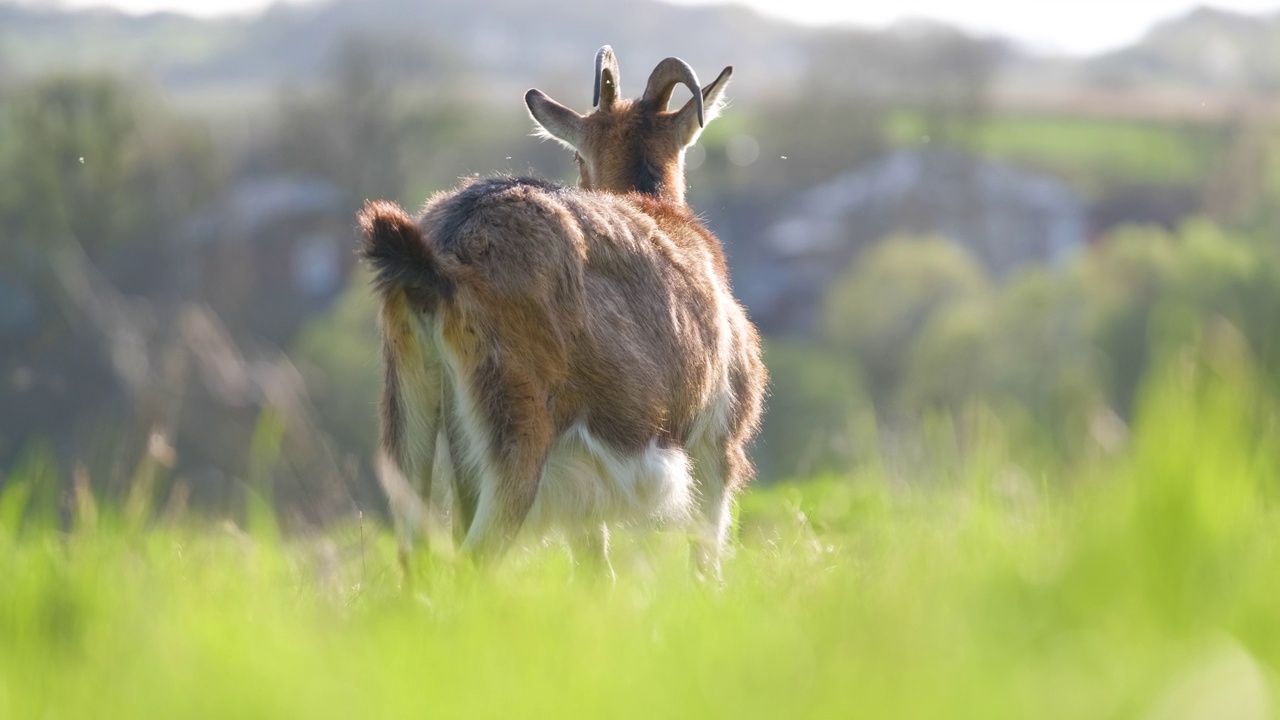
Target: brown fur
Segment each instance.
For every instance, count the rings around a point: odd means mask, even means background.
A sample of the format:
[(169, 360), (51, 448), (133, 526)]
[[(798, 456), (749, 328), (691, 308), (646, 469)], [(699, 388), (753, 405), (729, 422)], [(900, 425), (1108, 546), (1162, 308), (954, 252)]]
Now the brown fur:
[[(472, 181), (430, 199), (416, 220), (389, 203), (370, 203), (361, 214), (365, 256), (374, 268), (383, 301), (386, 377), (382, 431), (384, 452), (422, 492), (429, 492), (436, 432), (442, 423), (454, 469), (461, 521), (470, 526), (482, 501), (485, 472), (496, 476), (490, 514), (467, 534), (463, 547), (481, 557), (499, 556), (519, 530), (537, 495), (544, 465), (555, 441), (577, 423), (620, 455), (638, 454), (651, 446), (688, 449), (691, 442), (710, 443), (709, 455), (695, 471), (701, 502), (726, 504), (752, 473), (744, 448), (757, 428), (766, 380), (756, 331), (732, 296), (721, 244), (685, 207), (680, 115), (639, 102), (609, 99), (599, 111), (585, 118), (578, 153), (583, 172), (580, 190), (522, 177)], [(479, 436), (464, 427), (469, 406), (485, 427)], [(727, 418), (712, 418), (709, 408), (726, 395)], [(723, 524), (725, 507), (704, 508), (712, 523)], [(587, 533), (591, 547), (606, 547), (605, 541)]]

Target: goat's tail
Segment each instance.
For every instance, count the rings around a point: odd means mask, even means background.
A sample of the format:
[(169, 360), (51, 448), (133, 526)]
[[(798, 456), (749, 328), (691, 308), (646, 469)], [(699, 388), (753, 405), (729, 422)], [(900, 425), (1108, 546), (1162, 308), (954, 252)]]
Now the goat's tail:
[(399, 288), (407, 291), (414, 300), (432, 309), (442, 300), (448, 302), (456, 289), (454, 280), (441, 266), (435, 247), (408, 215), (396, 204), (385, 201), (369, 201), (358, 215), (362, 236), (362, 256), (374, 272), (374, 284), (384, 295)]

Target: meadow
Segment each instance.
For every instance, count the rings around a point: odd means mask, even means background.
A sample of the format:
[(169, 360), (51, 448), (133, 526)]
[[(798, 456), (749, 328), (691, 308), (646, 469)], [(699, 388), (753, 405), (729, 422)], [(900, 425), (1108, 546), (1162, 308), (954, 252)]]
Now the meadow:
[[(1185, 52), (1143, 41), (1129, 59), (1185, 57), (1129, 89), (1082, 80), (1084, 93), (1042, 104), (1007, 96), (1002, 67), (977, 65), (987, 43), (945, 33), (820, 33), (809, 40), (711, 9), (680, 22), (630, 21), (571, 4), (538, 10), (556, 31), (492, 35), (493, 21), (522, 4), (458, 4), (456, 21), (421, 23), (427, 4), (362, 0), (218, 21), (1, 8), (0, 106), (0, 720), (87, 718), (728, 717), (1280, 719), (1280, 244), (1280, 143), (1269, 108), (1268, 52), (1239, 42), (1250, 89), (1176, 112), (1143, 102), (1148, 83), (1203, 87), (1204, 52), (1228, 37), (1266, 37), (1267, 27), (1199, 12), (1186, 20)], [(765, 344), (773, 395), (754, 453), (761, 477), (740, 499), (722, 585), (694, 580), (681, 533), (617, 532), (613, 582), (583, 572), (556, 540), (526, 545), (487, 575), (452, 557), (420, 550), (405, 575), (372, 473), (381, 373), (375, 305), (366, 275), (324, 265), (323, 236), (349, 260), (354, 213), (365, 198), (396, 198), (409, 208), (462, 175), (506, 170), (574, 179), (571, 154), (534, 138), (519, 95), (534, 84), (586, 108), (591, 52), (604, 41), (626, 51), (627, 92), (639, 90), (641, 48), (683, 53), (702, 72), (737, 62), (732, 111), (709, 127), (689, 168), (692, 204), (726, 242), (739, 290), (775, 271), (782, 288), (811, 282), (806, 268), (780, 261), (765, 232), (808, 190), (905, 147), (969, 155), (1054, 178), (1078, 196), (1091, 243), (1060, 263), (997, 269), (974, 242), (932, 236), (932, 208), (964, 210), (933, 191), (824, 290), (817, 327), (771, 330)], [(990, 247), (1022, 246), (999, 221), (1023, 206), (994, 193)], [(759, 146), (744, 164), (728, 150), (740, 135)], [(316, 267), (315, 275), (238, 272), (244, 268)], [(242, 221), (257, 199), (273, 209), (256, 225)], [(132, 468), (153, 427), (167, 434)], [(280, 181), (299, 202), (262, 191)], [(559, 65), (565, 42), (587, 49)]]
[[(1170, 120), (1153, 115), (1150, 119), (1093, 117), (1058, 113), (1002, 112), (989, 118), (974, 129), (970, 144), (985, 157), (1050, 173), (1091, 198), (1103, 197), (1112, 186), (1137, 185), (1161, 187), (1198, 184), (1220, 166), (1224, 153), (1231, 147), (1233, 129), (1229, 124)], [(886, 138), (897, 146), (918, 146), (928, 133), (926, 117), (918, 113), (898, 110), (889, 117), (885, 127)]]
[(1030, 471), (996, 415), (977, 407), (950, 420), (919, 476), (908, 477), (884, 463), (866, 462), (846, 474), (756, 487), (740, 501), (734, 552), (721, 587), (692, 580), (678, 533), (623, 535), (615, 548), (616, 584), (579, 574), (556, 543), (524, 548), (489, 576), (441, 556), (420, 553), (410, 579), (401, 575), (391, 533), (368, 517), (307, 535), (281, 533), (263, 500), (244, 524), (158, 516), (129, 501), (101, 507), (88, 492), (71, 493), (65, 519), (31, 491), (46, 468), (28, 466), (7, 480), (0, 510), (0, 718), (521, 717), (1263, 718), (1276, 716), (1274, 669), (1280, 658), (1276, 597), (1280, 597), (1280, 417), (1242, 350), (1218, 342), (1176, 356), (1145, 381), (1132, 431), (1121, 449), (1083, 461)]

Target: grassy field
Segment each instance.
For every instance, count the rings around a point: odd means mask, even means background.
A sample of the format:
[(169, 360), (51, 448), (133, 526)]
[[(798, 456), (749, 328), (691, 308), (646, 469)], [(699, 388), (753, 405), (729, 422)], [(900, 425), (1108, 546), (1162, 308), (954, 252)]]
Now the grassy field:
[(1179, 365), (1150, 386), (1125, 450), (1082, 466), (1033, 473), (1020, 464), (993, 416), (971, 424), (979, 438), (920, 478), (869, 466), (849, 475), (754, 490), (740, 504), (738, 537), (720, 589), (690, 581), (681, 539), (671, 534), (621, 539), (616, 586), (577, 577), (559, 545), (522, 550), (493, 577), (426, 557), (410, 588), (403, 586), (388, 532), (364, 521), (311, 537), (279, 538), (268, 521), (250, 525), (249, 533), (212, 523), (152, 523), (82, 503), (73, 530), (55, 531), (32, 510), (24, 477), (10, 478), (0, 501), (0, 718), (692, 717), (1057, 718), (1275, 718), (1275, 669), (1280, 659), (1280, 434), (1275, 409), (1236, 364)]
[[(1011, 113), (994, 115), (981, 126), (974, 144), (975, 149), (987, 157), (1036, 168), (1062, 178), (1088, 193), (1099, 192), (1101, 183), (1157, 185), (1197, 185), (1220, 162), (1231, 138), (1223, 127), (1206, 124)], [(889, 139), (897, 145), (918, 146), (926, 132), (923, 117), (903, 110), (891, 116), (887, 131)]]

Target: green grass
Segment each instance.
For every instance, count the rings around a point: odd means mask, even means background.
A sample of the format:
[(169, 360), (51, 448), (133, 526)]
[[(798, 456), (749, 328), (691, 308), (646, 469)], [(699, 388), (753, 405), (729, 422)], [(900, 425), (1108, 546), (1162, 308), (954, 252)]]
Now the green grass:
[[(1111, 119), (1028, 114), (1000, 114), (989, 118), (980, 128), (974, 149), (988, 157), (1034, 167), (1061, 177), (1089, 193), (1099, 192), (1106, 186), (1119, 184), (1172, 185), (1198, 185), (1220, 160), (1227, 146), (1228, 134), (1223, 128), (1207, 124), (1193, 124), (1147, 120)], [(919, 145), (925, 132), (922, 116), (906, 111), (894, 113), (887, 126), (890, 141), (900, 145)]]
[(559, 546), (522, 550), (491, 577), (426, 557), (411, 589), (402, 587), (390, 536), (369, 523), (333, 529), (321, 537), (276, 539), (268, 527), (250, 535), (213, 523), (147, 526), (123, 513), (81, 511), (77, 527), (61, 533), (24, 511), (22, 478), (11, 478), (0, 505), (0, 718), (218, 718), (483, 717), (1259, 718), (1276, 716), (1274, 669), (1280, 661), (1280, 434), (1275, 407), (1231, 358), (1178, 365), (1149, 386), (1126, 450), (1087, 465), (1033, 473), (1023, 469), (994, 417), (977, 412), (965, 450), (927, 476), (906, 478), (872, 466), (841, 477), (754, 490), (739, 505), (739, 534), (722, 589), (690, 581), (680, 539), (669, 534), (621, 539), (616, 586), (575, 578)]

